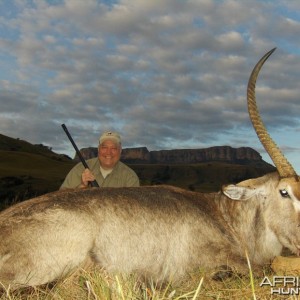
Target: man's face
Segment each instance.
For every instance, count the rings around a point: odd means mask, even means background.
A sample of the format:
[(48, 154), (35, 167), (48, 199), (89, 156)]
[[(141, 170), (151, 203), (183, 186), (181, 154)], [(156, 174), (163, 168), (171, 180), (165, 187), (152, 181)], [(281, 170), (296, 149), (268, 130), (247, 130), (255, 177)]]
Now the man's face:
[(100, 163), (101, 167), (104, 169), (110, 169), (114, 168), (114, 167), (119, 160), (121, 155), (121, 146), (113, 141), (109, 140), (106, 140), (99, 145), (98, 150), (98, 156)]

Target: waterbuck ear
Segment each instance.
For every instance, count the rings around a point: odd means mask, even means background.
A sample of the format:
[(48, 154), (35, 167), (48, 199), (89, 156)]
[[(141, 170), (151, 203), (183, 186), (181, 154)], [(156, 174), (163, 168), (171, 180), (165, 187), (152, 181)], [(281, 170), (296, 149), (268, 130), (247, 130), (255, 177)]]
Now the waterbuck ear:
[(222, 187), (222, 192), (228, 197), (233, 200), (247, 200), (252, 197), (253, 197), (256, 192), (256, 189), (254, 188), (236, 185), (230, 184), (231, 185), (226, 185)]

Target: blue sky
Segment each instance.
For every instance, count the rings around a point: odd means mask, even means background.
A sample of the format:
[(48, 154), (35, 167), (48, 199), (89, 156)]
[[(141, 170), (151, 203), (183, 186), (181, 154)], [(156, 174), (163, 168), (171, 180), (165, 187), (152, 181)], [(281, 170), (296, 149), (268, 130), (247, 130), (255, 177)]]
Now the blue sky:
[(274, 140), (299, 173), (300, 169), (299, 147), (300, 135), (300, 87), (299, 83), (300, 73), (300, 1), (265, 1), (247, 0), (241, 1), (185, 0), (123, 0), (119, 1), (73, 0), (62, 1), (20, 0), (1, 0), (0, 5), (0, 91), (1, 111), (0, 133), (50, 147), (56, 152), (74, 156), (74, 151), (61, 127), (62, 122), (66, 124), (79, 148), (97, 145), (100, 134), (106, 130), (118, 130), (123, 137), (123, 148), (145, 146), (150, 150), (196, 148), (226, 145), (234, 147), (251, 147), (259, 151), (266, 161), (270, 161), (258, 140), (248, 117), (246, 101), (246, 89), (248, 78), (254, 65), (264, 53), (277, 46), (277, 49), (264, 66), (257, 83), (257, 102), (264, 122)]

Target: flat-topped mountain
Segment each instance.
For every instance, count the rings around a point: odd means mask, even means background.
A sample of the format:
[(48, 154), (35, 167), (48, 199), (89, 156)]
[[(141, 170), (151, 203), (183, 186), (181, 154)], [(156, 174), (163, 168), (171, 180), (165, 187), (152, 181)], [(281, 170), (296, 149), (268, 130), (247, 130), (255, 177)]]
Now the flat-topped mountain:
[[(199, 149), (182, 149), (168, 150), (148, 151), (147, 147), (130, 148), (126, 148), (122, 150), (121, 160), (126, 163), (133, 164), (191, 164), (207, 162), (223, 162), (237, 164), (246, 164), (256, 162), (264, 162), (260, 154), (255, 150), (249, 147), (234, 148), (229, 146), (214, 146), (214, 147)], [(84, 148), (80, 150), (82, 156), (86, 159), (92, 158), (97, 156), (97, 148), (90, 147), (88, 148)], [(78, 160), (77, 156), (74, 160)]]

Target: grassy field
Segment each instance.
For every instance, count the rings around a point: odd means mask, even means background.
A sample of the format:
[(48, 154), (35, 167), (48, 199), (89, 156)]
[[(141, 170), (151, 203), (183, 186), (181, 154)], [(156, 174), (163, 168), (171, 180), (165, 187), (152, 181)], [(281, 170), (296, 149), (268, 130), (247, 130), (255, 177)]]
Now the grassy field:
[[(150, 281), (146, 283), (139, 280), (133, 275), (109, 275), (103, 270), (92, 270), (88, 271), (80, 270), (67, 277), (51, 285), (35, 288), (28, 288), (14, 292), (8, 291), (4, 292), (0, 299), (9, 299), (14, 300), (29, 299), (33, 300), (37, 299), (42, 300), (84, 300), (88, 299), (103, 300), (141, 300), (194, 299), (226, 299), (230, 300), (234, 299), (238, 300), (247, 299), (299, 299), (294, 295), (287, 296), (271, 295), (271, 287), (261, 286), (262, 278), (255, 278), (249, 270), (249, 274), (243, 277), (235, 276), (223, 281), (215, 281), (210, 278), (210, 274), (206, 274), (200, 271), (190, 274), (188, 279), (183, 282), (179, 285), (174, 285), (170, 283), (159, 286)], [(268, 272), (268, 277), (271, 278), (274, 274)]]
[(254, 165), (242, 165), (217, 162), (211, 162), (209, 163), (187, 164), (158, 165), (160, 164), (148, 165), (131, 165), (139, 177), (142, 185), (167, 184), (190, 190), (201, 192), (214, 192), (220, 190), (223, 184), (230, 183), (236, 183), (246, 179), (258, 177), (275, 170), (275, 169), (270, 166), (256, 164)]
[(58, 189), (67, 173), (75, 163), (72, 161), (65, 158), (55, 157), (33, 153), (8, 151), (0, 150), (0, 207), (4, 207), (8, 204), (30, 198), (53, 191)]

